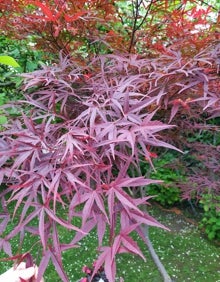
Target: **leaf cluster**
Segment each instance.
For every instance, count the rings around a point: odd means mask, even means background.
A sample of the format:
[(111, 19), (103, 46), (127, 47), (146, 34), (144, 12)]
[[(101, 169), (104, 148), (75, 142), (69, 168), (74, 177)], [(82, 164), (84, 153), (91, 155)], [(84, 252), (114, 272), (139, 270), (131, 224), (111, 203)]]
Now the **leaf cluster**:
[[(108, 55), (94, 60), (89, 67), (92, 72), (87, 71), (74, 63), (66, 57), (60, 57), (60, 63), (51, 67), (45, 66), (40, 70), (24, 75), (25, 81), (24, 90), (26, 94), (26, 100), (17, 104), (27, 104), (25, 112), (7, 124), (5, 130), (1, 132), (1, 182), (7, 184), (7, 188), (2, 191), (0, 195), (2, 203), (2, 217), (1, 232), (4, 236), (1, 240), (1, 247), (8, 255), (12, 255), (10, 240), (15, 236), (19, 235), (22, 243), (24, 233), (29, 233), (33, 236), (37, 236), (43, 249), (42, 258), (39, 265), (39, 276), (42, 276), (51, 259), (63, 281), (68, 281), (62, 266), (62, 252), (68, 249), (76, 247), (78, 242), (83, 238), (93, 229), (97, 230), (99, 250), (100, 254), (97, 260), (94, 273), (103, 265), (108, 281), (114, 281), (116, 273), (115, 259), (117, 254), (128, 252), (144, 257), (136, 242), (130, 237), (130, 233), (134, 231), (144, 238), (140, 225), (145, 224), (160, 227), (164, 227), (140, 208), (145, 205), (150, 197), (132, 198), (126, 188), (135, 189), (158, 181), (145, 178), (141, 176), (131, 178), (128, 174), (128, 168), (132, 167), (138, 171), (140, 158), (150, 155), (147, 145), (175, 148), (160, 139), (159, 132), (172, 127), (154, 119), (155, 111), (147, 111), (148, 107), (154, 103), (157, 98), (145, 95), (140, 91), (144, 81), (142, 72), (146, 68), (143, 60), (138, 61), (133, 58)], [(59, 225), (73, 232), (69, 242), (61, 242), (59, 238)], [(8, 233), (3, 233), (11, 217), (15, 217), (22, 206), (17, 226)], [(15, 202), (14, 214), (10, 215), (7, 207), (10, 202)], [(103, 236), (108, 231), (109, 237), (108, 245), (103, 247)], [(57, 211), (61, 208), (66, 210), (64, 218), (59, 217)], [(116, 224), (120, 220), (120, 228), (116, 231)], [(32, 224), (38, 218), (38, 227)], [(76, 217), (79, 224), (74, 224)]]
[[(201, 109), (209, 111), (211, 115), (217, 115), (219, 97), (213, 86), (218, 82), (217, 65), (214, 73), (209, 71), (208, 65), (215, 66), (219, 48), (218, 44), (198, 54), (194, 58), (187, 62), (182, 58), (181, 53), (170, 50), (169, 55), (165, 54), (159, 59), (142, 58), (136, 55), (125, 56), (113, 55), (105, 55), (94, 58), (88, 66), (83, 67), (68, 57), (60, 55), (60, 62), (51, 66), (44, 66), (39, 70), (23, 75), (25, 82), (23, 90), (26, 100), (18, 102), (18, 107), (26, 105), (19, 116), (9, 122), (1, 133), (1, 181), (9, 186), (0, 193), (3, 208), (1, 230), (4, 235), (0, 245), (7, 254), (12, 255), (10, 240), (19, 234), (21, 243), (25, 232), (38, 237), (43, 249), (38, 275), (42, 276), (51, 259), (63, 281), (69, 281), (62, 268), (62, 252), (73, 247), (93, 229), (97, 230), (99, 250), (100, 254), (93, 274), (103, 265), (108, 281), (114, 281), (116, 274), (115, 258), (117, 254), (128, 252), (144, 257), (141, 251), (130, 235), (134, 230), (144, 239), (141, 227), (142, 224), (164, 227), (140, 208), (146, 204), (150, 197), (133, 198), (128, 191), (160, 181), (145, 178), (141, 176), (130, 177), (129, 170), (140, 173), (140, 161), (144, 158), (152, 164), (150, 147), (164, 147), (174, 149), (175, 147), (166, 142), (167, 137), (161, 132), (167, 129), (174, 130), (172, 125), (161, 123), (161, 119), (170, 122), (175, 119), (177, 123), (183, 113), (192, 118), (198, 118), (198, 113)], [(13, 217), (15, 217), (19, 207), (23, 207), (17, 226), (7, 234), (3, 233), (11, 217), (6, 207), (11, 202), (16, 202)], [(61, 242), (59, 238), (59, 225), (72, 231), (69, 242)], [(66, 209), (66, 216), (61, 218), (56, 215), (59, 208)], [(104, 234), (108, 231), (109, 237), (108, 245), (103, 246)], [(35, 219), (39, 219), (38, 227), (32, 224)], [(120, 228), (116, 230), (116, 225), (119, 220)], [(78, 217), (78, 224), (73, 223)]]
[(154, 201), (159, 202), (161, 205), (166, 207), (173, 206), (181, 201), (181, 190), (178, 185), (181, 181), (183, 184), (186, 180), (184, 176), (184, 171), (180, 167), (178, 163), (176, 158), (173, 153), (163, 152), (153, 161), (154, 166), (155, 170), (149, 167), (149, 163), (143, 162), (141, 165), (141, 170), (144, 175), (149, 174), (150, 178), (155, 179), (159, 179), (164, 182), (160, 184), (151, 184), (146, 187), (146, 191), (147, 195), (152, 195)]
[(200, 224), (200, 227), (205, 230), (206, 235), (207, 235), (210, 240), (220, 240), (220, 217), (219, 213), (220, 209), (220, 196), (218, 195), (204, 194), (201, 199), (200, 202), (204, 210), (204, 214)]

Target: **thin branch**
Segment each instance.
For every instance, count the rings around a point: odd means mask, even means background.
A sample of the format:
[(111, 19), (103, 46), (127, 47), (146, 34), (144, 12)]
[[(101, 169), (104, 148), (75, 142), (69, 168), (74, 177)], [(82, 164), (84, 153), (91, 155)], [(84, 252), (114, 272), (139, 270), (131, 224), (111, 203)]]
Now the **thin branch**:
[(142, 229), (143, 232), (145, 237), (145, 242), (148, 247), (150, 254), (154, 262), (162, 276), (164, 280), (164, 282), (171, 282), (173, 281), (167, 272), (164, 266), (160, 260), (151, 242), (149, 237), (149, 233), (148, 231), (149, 227), (147, 226), (143, 226)]
[(136, 30), (137, 30), (142, 26), (146, 19), (150, 11), (152, 4), (154, 4), (154, 1), (151, 1), (148, 7), (144, 17), (143, 18), (141, 22), (137, 27)]
[(148, 6), (147, 10), (141, 22), (137, 26), (137, 22), (139, 14), (139, 10), (143, 1), (141, 0), (140, 2), (137, 0), (136, 0), (135, 5), (133, 0), (132, 0), (132, 7), (134, 19), (132, 31), (130, 43), (129, 47), (128, 52), (131, 53), (132, 49), (134, 46), (135, 35), (136, 31), (140, 29), (141, 25), (142, 26), (146, 19), (151, 9), (152, 4), (156, 3), (154, 2), (156, 1), (152, 0), (151, 1)]
[(134, 20), (132, 31), (130, 43), (129, 47), (128, 52), (131, 53), (134, 43), (135, 35), (136, 31), (136, 27), (138, 15), (139, 10), (138, 9), (138, 0), (136, 0), (136, 1), (135, 5), (133, 1), (132, 2), (132, 8), (133, 12)]
[[(173, 281), (169, 275), (161, 261), (154, 248), (149, 236), (149, 226), (145, 225), (143, 225), (141, 229), (143, 233), (144, 237), (143, 239), (144, 239), (146, 246), (147, 246), (150, 253), (151, 257), (157, 268), (163, 278), (164, 282), (173, 282)], [(144, 197), (146, 193), (144, 189), (141, 189), (142, 198), (143, 197)], [(146, 208), (144, 205), (143, 209), (146, 213), (147, 212)]]
[(132, 0), (132, 12), (134, 19), (135, 17), (135, 9), (134, 6), (135, 8), (134, 0)]

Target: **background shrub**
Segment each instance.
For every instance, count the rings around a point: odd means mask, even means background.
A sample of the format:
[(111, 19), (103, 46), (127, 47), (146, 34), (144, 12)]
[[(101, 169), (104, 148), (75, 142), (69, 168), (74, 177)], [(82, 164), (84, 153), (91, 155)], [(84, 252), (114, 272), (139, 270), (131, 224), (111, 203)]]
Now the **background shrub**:
[(142, 173), (148, 175), (153, 179), (159, 179), (164, 182), (160, 184), (150, 184), (146, 189), (147, 196), (148, 195), (156, 196), (152, 199), (164, 206), (173, 206), (181, 201), (181, 190), (179, 186), (178, 187), (179, 183), (183, 183), (187, 180), (184, 176), (184, 172), (179, 165), (178, 156), (171, 152), (161, 152), (161, 154), (154, 159), (153, 163), (155, 169), (152, 169), (149, 164), (150, 163), (144, 162), (141, 165)]
[(205, 230), (205, 232), (210, 240), (220, 240), (220, 195), (204, 194), (203, 193), (200, 203), (202, 206), (204, 211), (200, 225), (201, 228)]

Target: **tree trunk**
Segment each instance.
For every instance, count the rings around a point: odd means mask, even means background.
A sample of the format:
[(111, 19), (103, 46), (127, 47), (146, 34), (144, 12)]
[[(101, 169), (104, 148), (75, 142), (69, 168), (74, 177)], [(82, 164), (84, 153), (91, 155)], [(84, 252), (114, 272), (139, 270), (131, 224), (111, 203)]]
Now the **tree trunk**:
[(162, 276), (164, 280), (164, 282), (174, 282), (169, 275), (166, 270), (164, 266), (160, 260), (153, 246), (151, 241), (150, 241), (148, 229), (150, 227), (146, 226), (143, 226), (142, 229), (143, 232), (145, 237), (145, 242), (149, 250), (151, 256), (154, 262)]

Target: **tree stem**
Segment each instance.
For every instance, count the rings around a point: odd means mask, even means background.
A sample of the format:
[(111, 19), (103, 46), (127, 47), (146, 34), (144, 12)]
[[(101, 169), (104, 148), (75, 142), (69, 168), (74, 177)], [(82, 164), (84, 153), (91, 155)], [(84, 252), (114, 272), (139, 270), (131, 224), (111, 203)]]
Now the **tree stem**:
[(150, 241), (148, 229), (150, 227), (146, 226), (143, 226), (142, 229), (143, 232), (145, 237), (145, 242), (148, 247), (150, 254), (154, 262), (162, 276), (164, 280), (164, 282), (172, 282), (172, 280), (168, 273), (167, 272), (164, 266), (160, 260), (155, 250), (151, 241)]
[[(164, 282), (174, 282), (169, 275), (161, 261), (154, 248), (149, 236), (149, 226), (147, 225), (142, 225), (142, 228), (140, 228), (143, 237), (142, 237), (147, 246), (150, 253), (152, 259), (160, 273), (163, 278)], [(146, 189), (142, 187), (141, 189), (141, 193), (142, 197), (145, 197), (146, 195)], [(144, 212), (147, 212), (146, 206), (143, 207)]]

